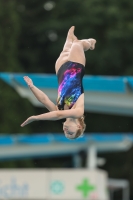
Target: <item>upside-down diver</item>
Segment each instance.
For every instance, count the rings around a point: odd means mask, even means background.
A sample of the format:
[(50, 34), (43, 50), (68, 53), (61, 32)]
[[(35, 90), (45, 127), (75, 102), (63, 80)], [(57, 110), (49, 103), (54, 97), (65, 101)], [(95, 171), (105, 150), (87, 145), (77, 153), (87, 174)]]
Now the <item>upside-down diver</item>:
[(86, 39), (80, 40), (74, 35), (74, 31), (75, 27), (73, 25), (69, 30), (67, 36), (63, 49), (59, 57), (56, 62), (55, 67), (56, 74), (58, 79), (58, 85), (59, 83), (58, 91), (57, 106), (48, 98), (48, 96), (36, 87), (28, 76), (24, 76), (24, 79), (32, 92), (35, 96), (49, 111), (47, 113), (39, 115), (29, 117), (26, 121), (21, 124), (22, 127), (34, 121), (43, 120), (54, 120), (52, 121), (59, 120), (65, 118), (67, 119), (63, 124), (63, 128), (65, 136), (70, 139), (74, 139), (80, 137), (84, 131), (86, 126), (84, 122), (84, 91), (82, 81), (85, 71), (85, 66), (86, 62), (85, 55), (84, 51), (90, 50), (94, 50), (96, 42), (96, 40), (91, 38), (92, 39)]

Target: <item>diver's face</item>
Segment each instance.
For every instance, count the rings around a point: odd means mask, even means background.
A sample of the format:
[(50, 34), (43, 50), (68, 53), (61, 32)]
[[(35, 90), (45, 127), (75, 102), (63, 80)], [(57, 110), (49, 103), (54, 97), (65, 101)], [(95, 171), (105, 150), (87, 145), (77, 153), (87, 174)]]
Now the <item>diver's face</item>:
[(75, 136), (77, 132), (80, 127), (80, 125), (76, 120), (74, 121), (69, 121), (65, 120), (67, 121), (63, 123), (63, 128), (64, 134), (65, 134), (67, 138), (68, 135), (70, 139), (75, 138)]

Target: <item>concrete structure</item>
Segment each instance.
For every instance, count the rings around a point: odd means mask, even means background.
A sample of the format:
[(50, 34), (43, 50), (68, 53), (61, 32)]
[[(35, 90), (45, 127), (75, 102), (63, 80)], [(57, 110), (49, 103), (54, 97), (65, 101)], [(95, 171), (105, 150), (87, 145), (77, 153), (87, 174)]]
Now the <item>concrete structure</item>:
[[(51, 134), (46, 134), (24, 135), (6, 135), (0, 136), (0, 160), (20, 159), (27, 158), (47, 157), (60, 156), (64, 156), (71, 155), (73, 158), (73, 163), (75, 168), (81, 168), (81, 158), (78, 153), (83, 150), (87, 152), (87, 156), (86, 165), (89, 171), (93, 170), (97, 170), (97, 167), (103, 165), (106, 161), (102, 158), (97, 157), (97, 152), (109, 152), (125, 151), (129, 150), (133, 143), (133, 134), (122, 134), (118, 133), (112, 134), (90, 134), (76, 140), (69, 140), (65, 138), (63, 134)], [(111, 200), (113, 200), (113, 196), (114, 192), (118, 189), (122, 189), (122, 200), (129, 200), (129, 182), (125, 180), (121, 180), (109, 179), (107, 185), (111, 194)]]
[[(114, 114), (118, 115), (122, 115), (133, 116), (133, 77), (128, 77), (94, 76), (85, 76), (83, 81), (85, 92), (85, 111), (100, 113)], [(57, 93), (57, 86), (58, 88), (57, 78), (55, 75), (41, 74), (25, 74), (5, 73), (0, 73), (0, 78), (15, 89), (19, 94), (20, 96), (24, 98), (28, 98), (31, 103), (36, 106), (43, 106), (40, 102), (39, 103), (30, 91), (23, 79), (23, 75), (28, 75), (33, 81), (36, 86), (46, 93), (53, 102), (56, 103)]]

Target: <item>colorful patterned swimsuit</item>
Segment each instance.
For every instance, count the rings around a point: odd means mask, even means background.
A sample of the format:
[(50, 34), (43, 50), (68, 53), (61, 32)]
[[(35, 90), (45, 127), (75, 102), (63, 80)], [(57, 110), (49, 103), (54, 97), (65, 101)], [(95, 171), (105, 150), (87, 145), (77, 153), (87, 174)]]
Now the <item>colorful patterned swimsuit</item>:
[(84, 91), (82, 83), (82, 79), (84, 75), (84, 72), (85, 68), (82, 64), (69, 61), (65, 63), (59, 68), (59, 69), (57, 73), (59, 87), (58, 88), (58, 94), (57, 105), (59, 110), (64, 110), (65, 103), (67, 105), (70, 110), (76, 102), (79, 97)]

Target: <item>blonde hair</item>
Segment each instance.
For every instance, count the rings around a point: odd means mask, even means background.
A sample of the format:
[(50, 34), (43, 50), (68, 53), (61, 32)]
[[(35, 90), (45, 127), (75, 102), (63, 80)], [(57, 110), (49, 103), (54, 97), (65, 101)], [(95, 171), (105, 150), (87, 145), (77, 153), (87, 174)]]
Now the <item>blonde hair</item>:
[(85, 117), (84, 114), (82, 117), (78, 119), (79, 122), (81, 126), (80, 130), (79, 128), (74, 139), (79, 138), (77, 137), (82, 137), (84, 132), (86, 128), (86, 125), (84, 121)]
[(75, 139), (83, 136), (83, 134), (86, 128), (86, 125), (84, 121), (85, 117), (84, 115), (80, 118), (78, 118), (78, 120), (80, 124), (81, 128), (78, 129), (74, 137), (72, 138), (70, 138), (68, 134), (66, 134), (66, 137), (69, 139)]

